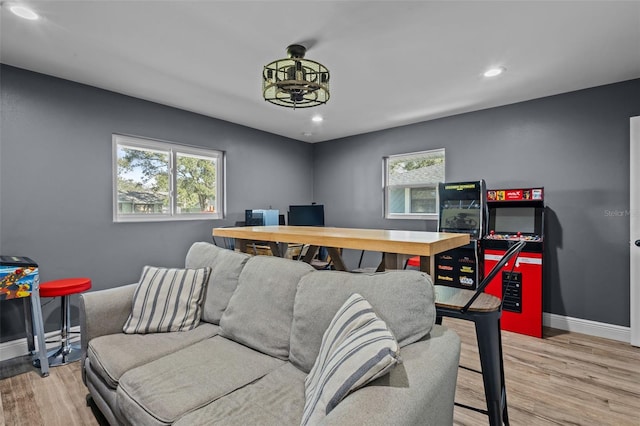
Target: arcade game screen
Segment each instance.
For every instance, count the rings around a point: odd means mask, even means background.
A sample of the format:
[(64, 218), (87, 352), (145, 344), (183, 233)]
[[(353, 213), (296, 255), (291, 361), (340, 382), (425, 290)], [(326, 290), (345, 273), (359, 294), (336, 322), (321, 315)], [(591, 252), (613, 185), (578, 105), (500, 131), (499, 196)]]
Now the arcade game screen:
[(447, 202), (441, 206), (440, 221), (440, 231), (446, 232), (468, 233), (474, 237), (478, 236), (481, 221), (480, 212), (481, 214), (480, 205), (474, 200), (462, 200), (454, 202)]
[(509, 234), (519, 232), (523, 234), (531, 234), (535, 233), (535, 207), (510, 207), (512, 208), (503, 207), (501, 208), (495, 208), (494, 213), (494, 224), (493, 222), (495, 232)]

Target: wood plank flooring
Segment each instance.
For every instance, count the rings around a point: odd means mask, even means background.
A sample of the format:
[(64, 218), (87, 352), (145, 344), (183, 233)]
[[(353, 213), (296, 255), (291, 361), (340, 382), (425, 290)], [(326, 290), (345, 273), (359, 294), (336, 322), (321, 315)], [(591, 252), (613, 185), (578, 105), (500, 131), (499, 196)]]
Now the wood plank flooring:
[[(539, 339), (503, 331), (503, 344), (510, 423), (514, 425), (540, 426), (551, 425), (640, 426), (640, 349), (615, 341), (545, 328), (545, 338)], [(85, 404), (86, 389), (81, 380), (79, 362), (65, 366), (52, 368), (50, 376), (42, 380), (34, 368), (26, 367), (27, 372), (0, 380), (0, 426), (70, 425), (99, 426), (104, 425), (104, 420)], [(481, 374), (460, 367), (458, 375), (456, 402), (485, 409)], [(479, 362), (472, 323), (445, 317), (444, 324), (458, 332), (462, 339), (461, 366), (479, 370)], [(456, 406), (454, 414), (454, 425), (476, 426), (489, 424), (485, 415)], [(0, 377), (9, 376), (7, 369), (19, 372), (21, 367), (24, 371), (25, 359), (20, 366), (0, 367)]]
[[(508, 332), (502, 332), (508, 406), (510, 423), (514, 425), (549, 425), (640, 426), (640, 349), (621, 342), (553, 329), (545, 329), (543, 340)], [(480, 408), (485, 408), (482, 381), (480, 374), (460, 368), (455, 401)], [(479, 370), (480, 366), (473, 327), (469, 322), (444, 317), (443, 324), (457, 331), (462, 340), (461, 366)], [(454, 417), (454, 424), (471, 426), (486, 424), (486, 416), (476, 412), (456, 407)]]

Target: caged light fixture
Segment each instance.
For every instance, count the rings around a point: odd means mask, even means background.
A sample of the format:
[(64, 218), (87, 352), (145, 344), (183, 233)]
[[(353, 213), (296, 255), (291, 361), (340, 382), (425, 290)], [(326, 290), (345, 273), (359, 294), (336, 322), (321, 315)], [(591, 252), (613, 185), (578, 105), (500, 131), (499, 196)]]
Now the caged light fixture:
[(329, 71), (323, 64), (304, 58), (307, 49), (303, 45), (294, 44), (287, 47), (288, 58), (276, 60), (264, 66), (263, 73), (263, 96), (265, 100), (279, 106), (294, 108), (307, 108), (327, 103), (330, 97), (329, 88)]

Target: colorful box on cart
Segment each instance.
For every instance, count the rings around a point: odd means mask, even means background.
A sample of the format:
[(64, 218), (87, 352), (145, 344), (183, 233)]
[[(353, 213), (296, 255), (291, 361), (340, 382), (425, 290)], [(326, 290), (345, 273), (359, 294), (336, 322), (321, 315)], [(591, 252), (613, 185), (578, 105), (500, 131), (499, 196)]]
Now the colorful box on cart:
[(27, 257), (15, 256), (3, 256), (0, 256), (0, 300), (6, 300), (27, 297), (29, 297), (34, 287), (34, 281), (38, 275), (38, 265), (31, 259)]

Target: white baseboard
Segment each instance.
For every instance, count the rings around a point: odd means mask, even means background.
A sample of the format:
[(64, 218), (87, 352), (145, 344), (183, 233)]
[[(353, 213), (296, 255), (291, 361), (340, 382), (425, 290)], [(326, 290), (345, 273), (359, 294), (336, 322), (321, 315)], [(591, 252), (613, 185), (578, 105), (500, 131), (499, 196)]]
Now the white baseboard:
[(543, 326), (573, 332), (629, 343), (631, 336), (630, 327), (621, 326), (582, 319), (558, 315), (544, 312), (543, 315)]
[[(17, 357), (24, 356), (29, 354), (27, 342), (27, 338), (23, 338), (1, 343), (0, 344), (0, 362)], [(45, 340), (54, 342), (46, 343), (47, 350), (52, 349), (59, 345), (60, 334), (61, 334), (59, 330), (51, 332), (45, 334)], [(71, 327), (71, 332), (76, 333), (80, 332), (80, 326)], [(71, 337), (71, 341), (74, 343), (79, 340), (79, 335), (75, 335)], [(38, 338), (35, 338), (35, 344), (37, 349), (39, 346)], [(58, 340), (58, 342), (54, 341)]]

